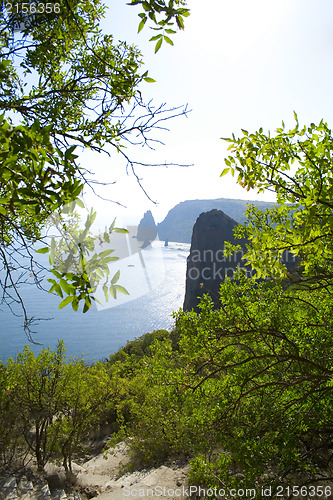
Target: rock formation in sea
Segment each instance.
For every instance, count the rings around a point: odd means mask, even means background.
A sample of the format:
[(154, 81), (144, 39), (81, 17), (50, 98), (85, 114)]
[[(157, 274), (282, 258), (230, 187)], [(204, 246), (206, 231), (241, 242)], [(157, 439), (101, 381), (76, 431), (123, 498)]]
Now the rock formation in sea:
[[(198, 312), (199, 297), (208, 292), (217, 306), (221, 281), (222, 283), (226, 277), (237, 278), (237, 265), (244, 266), (245, 262), (241, 260), (245, 250), (245, 242), (234, 239), (233, 229), (238, 225), (235, 221), (220, 210), (213, 209), (212, 211), (201, 213), (194, 224), (191, 243), (190, 254), (187, 260), (186, 285), (185, 297), (183, 309), (186, 311), (193, 309)], [(223, 253), (225, 240), (235, 244), (241, 244), (243, 250), (230, 257), (226, 258)]]
[(148, 246), (151, 242), (155, 240), (157, 236), (157, 229), (155, 221), (153, 215), (149, 209), (144, 215), (139, 224), (137, 234), (137, 240), (143, 243), (143, 247)]
[[(220, 210), (214, 209), (208, 212), (201, 213), (194, 224), (190, 250), (190, 254), (187, 259), (185, 299), (183, 307), (185, 311), (193, 310), (199, 312), (198, 304), (202, 295), (208, 292), (217, 307), (219, 306), (219, 294), (220, 284), (227, 278), (238, 279), (241, 272), (251, 276), (255, 274), (253, 269), (249, 266), (245, 266), (246, 262), (242, 258), (246, 251), (246, 240), (235, 240), (233, 232), (238, 223)], [(286, 266), (290, 276), (297, 278), (297, 267), (300, 260), (287, 251), (282, 256), (282, 261)], [(225, 241), (240, 245), (241, 249), (229, 257), (225, 257), (223, 252)], [(239, 267), (244, 268), (240, 271)]]

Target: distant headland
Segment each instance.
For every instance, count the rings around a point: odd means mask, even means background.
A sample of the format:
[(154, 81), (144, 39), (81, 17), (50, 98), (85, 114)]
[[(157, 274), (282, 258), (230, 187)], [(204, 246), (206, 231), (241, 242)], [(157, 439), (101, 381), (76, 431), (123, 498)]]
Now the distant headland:
[[(263, 210), (273, 207), (275, 203), (258, 201), (221, 198), (219, 199), (187, 200), (178, 204), (170, 210), (165, 218), (161, 223), (157, 224), (157, 228), (159, 239), (163, 241), (171, 241), (183, 243), (191, 243), (192, 232), (194, 224), (201, 213), (216, 209), (222, 211), (236, 222), (241, 223), (245, 221), (245, 214), (248, 204), (253, 205)], [(149, 213), (150, 225), (153, 224)]]

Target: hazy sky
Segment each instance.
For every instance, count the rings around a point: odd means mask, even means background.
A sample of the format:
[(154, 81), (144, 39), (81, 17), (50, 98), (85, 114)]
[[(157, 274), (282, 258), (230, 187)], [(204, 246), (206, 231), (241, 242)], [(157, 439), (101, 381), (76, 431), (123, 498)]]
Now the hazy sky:
[[(332, 67), (333, 59), (333, 2), (329, 0), (281, 0), (277, 1), (257, 0), (187, 0), (192, 14), (186, 20), (185, 31), (173, 36), (174, 47), (165, 44), (155, 56), (153, 43), (147, 41), (153, 33), (146, 29), (137, 35), (138, 9), (126, 5), (126, 0), (106, 0), (109, 8), (103, 28), (119, 38), (138, 45), (142, 50), (147, 69), (157, 83), (141, 85), (144, 99), (154, 98), (156, 105), (164, 102), (171, 106), (186, 104), (192, 110), (187, 119), (183, 117), (169, 122), (170, 132), (163, 134), (164, 147), (158, 148), (154, 154), (146, 156), (145, 149), (132, 150), (131, 155), (137, 159), (163, 163), (168, 161), (195, 165), (187, 168), (172, 167), (142, 168), (136, 172), (143, 178), (143, 184), (152, 198), (158, 202), (156, 206), (145, 197), (132, 176), (127, 176), (117, 154), (108, 159), (95, 155), (86, 155), (82, 159), (96, 174), (97, 178), (117, 183), (101, 191), (103, 195), (128, 205), (126, 211), (119, 211), (116, 206), (94, 201), (94, 206), (110, 216), (120, 214), (125, 222), (129, 213), (140, 219), (144, 211), (150, 209), (159, 222), (174, 205), (183, 200), (225, 197), (229, 198), (258, 199), (257, 192), (247, 192), (238, 186), (231, 176), (219, 177), (224, 165), (227, 146), (220, 138), (239, 134), (241, 127), (253, 132), (261, 126), (272, 131), (284, 121), (293, 126), (293, 109), (298, 113), (300, 123), (318, 122), (321, 118), (333, 125)], [(259, 199), (272, 199), (268, 195)]]

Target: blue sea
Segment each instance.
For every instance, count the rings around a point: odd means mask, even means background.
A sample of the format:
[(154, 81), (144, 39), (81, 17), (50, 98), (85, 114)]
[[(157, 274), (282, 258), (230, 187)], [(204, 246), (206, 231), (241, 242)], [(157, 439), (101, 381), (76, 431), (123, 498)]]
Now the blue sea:
[(55, 348), (60, 339), (64, 340), (67, 356), (82, 357), (88, 362), (103, 360), (126, 344), (127, 340), (132, 340), (148, 332), (159, 329), (171, 329), (174, 322), (171, 313), (182, 307), (184, 299), (186, 271), (186, 260), (191, 245), (179, 243), (170, 243), (166, 248), (162, 242), (156, 241), (148, 248), (112, 264), (115, 272), (120, 269), (119, 283), (129, 291), (129, 296), (119, 294), (116, 300), (111, 297), (107, 303), (99, 291), (96, 295), (100, 302), (97, 307), (93, 304), (89, 311), (84, 314), (80, 311), (74, 312), (70, 305), (59, 310), (60, 297), (48, 293), (30, 285), (20, 288), (30, 318), (42, 318), (34, 327), (33, 339), (42, 345), (34, 345), (28, 341), (23, 329), (23, 318), (14, 316), (5, 304), (0, 307), (0, 360), (6, 362), (9, 357), (15, 357), (27, 344), (36, 353), (46, 347)]

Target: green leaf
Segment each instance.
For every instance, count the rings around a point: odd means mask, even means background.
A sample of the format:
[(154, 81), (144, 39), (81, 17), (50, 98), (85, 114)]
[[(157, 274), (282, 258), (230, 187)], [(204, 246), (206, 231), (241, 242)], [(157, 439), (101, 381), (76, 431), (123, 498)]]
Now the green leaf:
[(163, 35), (161, 34), (157, 34), (159, 35), (156, 35), (152, 37), (151, 37), (149, 41), (154, 41), (159, 40), (161, 39)]
[(77, 156), (72, 154), (75, 149), (76, 149), (76, 145), (74, 145), (72, 146), (65, 151), (65, 159), (71, 159), (75, 157), (76, 159), (77, 157)]
[(149, 15), (148, 13), (150, 19), (156, 24), (157, 22), (155, 13), (151, 11), (150, 13), (149, 11)]
[(109, 249), (111, 250), (107, 250), (99, 253), (98, 256), (99, 258), (103, 259), (103, 258), (108, 256), (115, 251), (113, 250), (115, 249)]
[(58, 308), (61, 309), (63, 308), (74, 300), (74, 296), (71, 295), (71, 296), (66, 297), (60, 304)]
[(226, 169), (225, 167), (220, 175), (220, 177), (224, 176), (225, 175), (229, 172), (230, 168), (228, 166)]
[(165, 36), (164, 35), (164, 40), (169, 44), (173, 46), (174, 44), (173, 42), (169, 37)]
[(113, 230), (115, 225), (116, 219), (116, 217), (111, 224), (109, 228), (109, 232), (110, 234)]
[(127, 295), (129, 295), (129, 293), (123, 286), (119, 285), (115, 285), (116, 290), (120, 293)]
[(74, 296), (72, 303), (72, 307), (74, 311), (77, 311), (79, 306), (79, 302), (78, 297)]
[(56, 280), (47, 280), (50, 282), (54, 282), (54, 283), (50, 290), (49, 289), (49, 293), (52, 293), (54, 290), (62, 299), (63, 297), (63, 293), (61, 288), (59, 284), (54, 281)]
[(106, 285), (102, 285), (104, 286), (102, 287), (106, 301), (110, 300), (109, 299), (108, 288)]
[[(178, 27), (180, 30), (184, 30), (184, 22), (182, 16), (178, 15), (176, 18), (176, 22)], [(183, 15), (185, 15), (184, 13)]]
[(75, 201), (78, 206), (84, 209), (85, 207), (85, 206), (82, 200), (78, 198), (75, 200)]
[(50, 248), (48, 247), (44, 247), (42, 248), (41, 248), (37, 250), (34, 251), (37, 253), (39, 253), (44, 254), (49, 252), (50, 250)]
[(103, 263), (106, 264), (110, 262), (119, 260), (119, 257), (107, 257), (103, 259)]
[(147, 20), (147, 17), (144, 17), (140, 22), (138, 28), (138, 33), (140, 33), (144, 26)]
[(154, 83), (157, 81), (155, 80), (154, 79), (149, 77), (145, 77), (144, 80), (145, 82), (150, 83)]
[(109, 287), (109, 291), (111, 295), (115, 300), (117, 296), (117, 290), (116, 292), (115, 286), (112, 285)]
[(90, 309), (91, 305), (91, 300), (89, 296), (85, 297), (85, 302), (83, 310), (83, 313), (85, 313)]
[(155, 48), (155, 53), (157, 53), (159, 49), (160, 49), (162, 44), (163, 38), (159, 38), (161, 39), (157, 41)]
[(61, 287), (67, 295), (72, 295), (74, 290), (74, 287), (73, 287), (66, 282), (65, 279), (61, 278), (59, 282), (59, 283)]
[(120, 276), (120, 270), (118, 270), (113, 277), (111, 281), (111, 285), (113, 285), (119, 280)]

